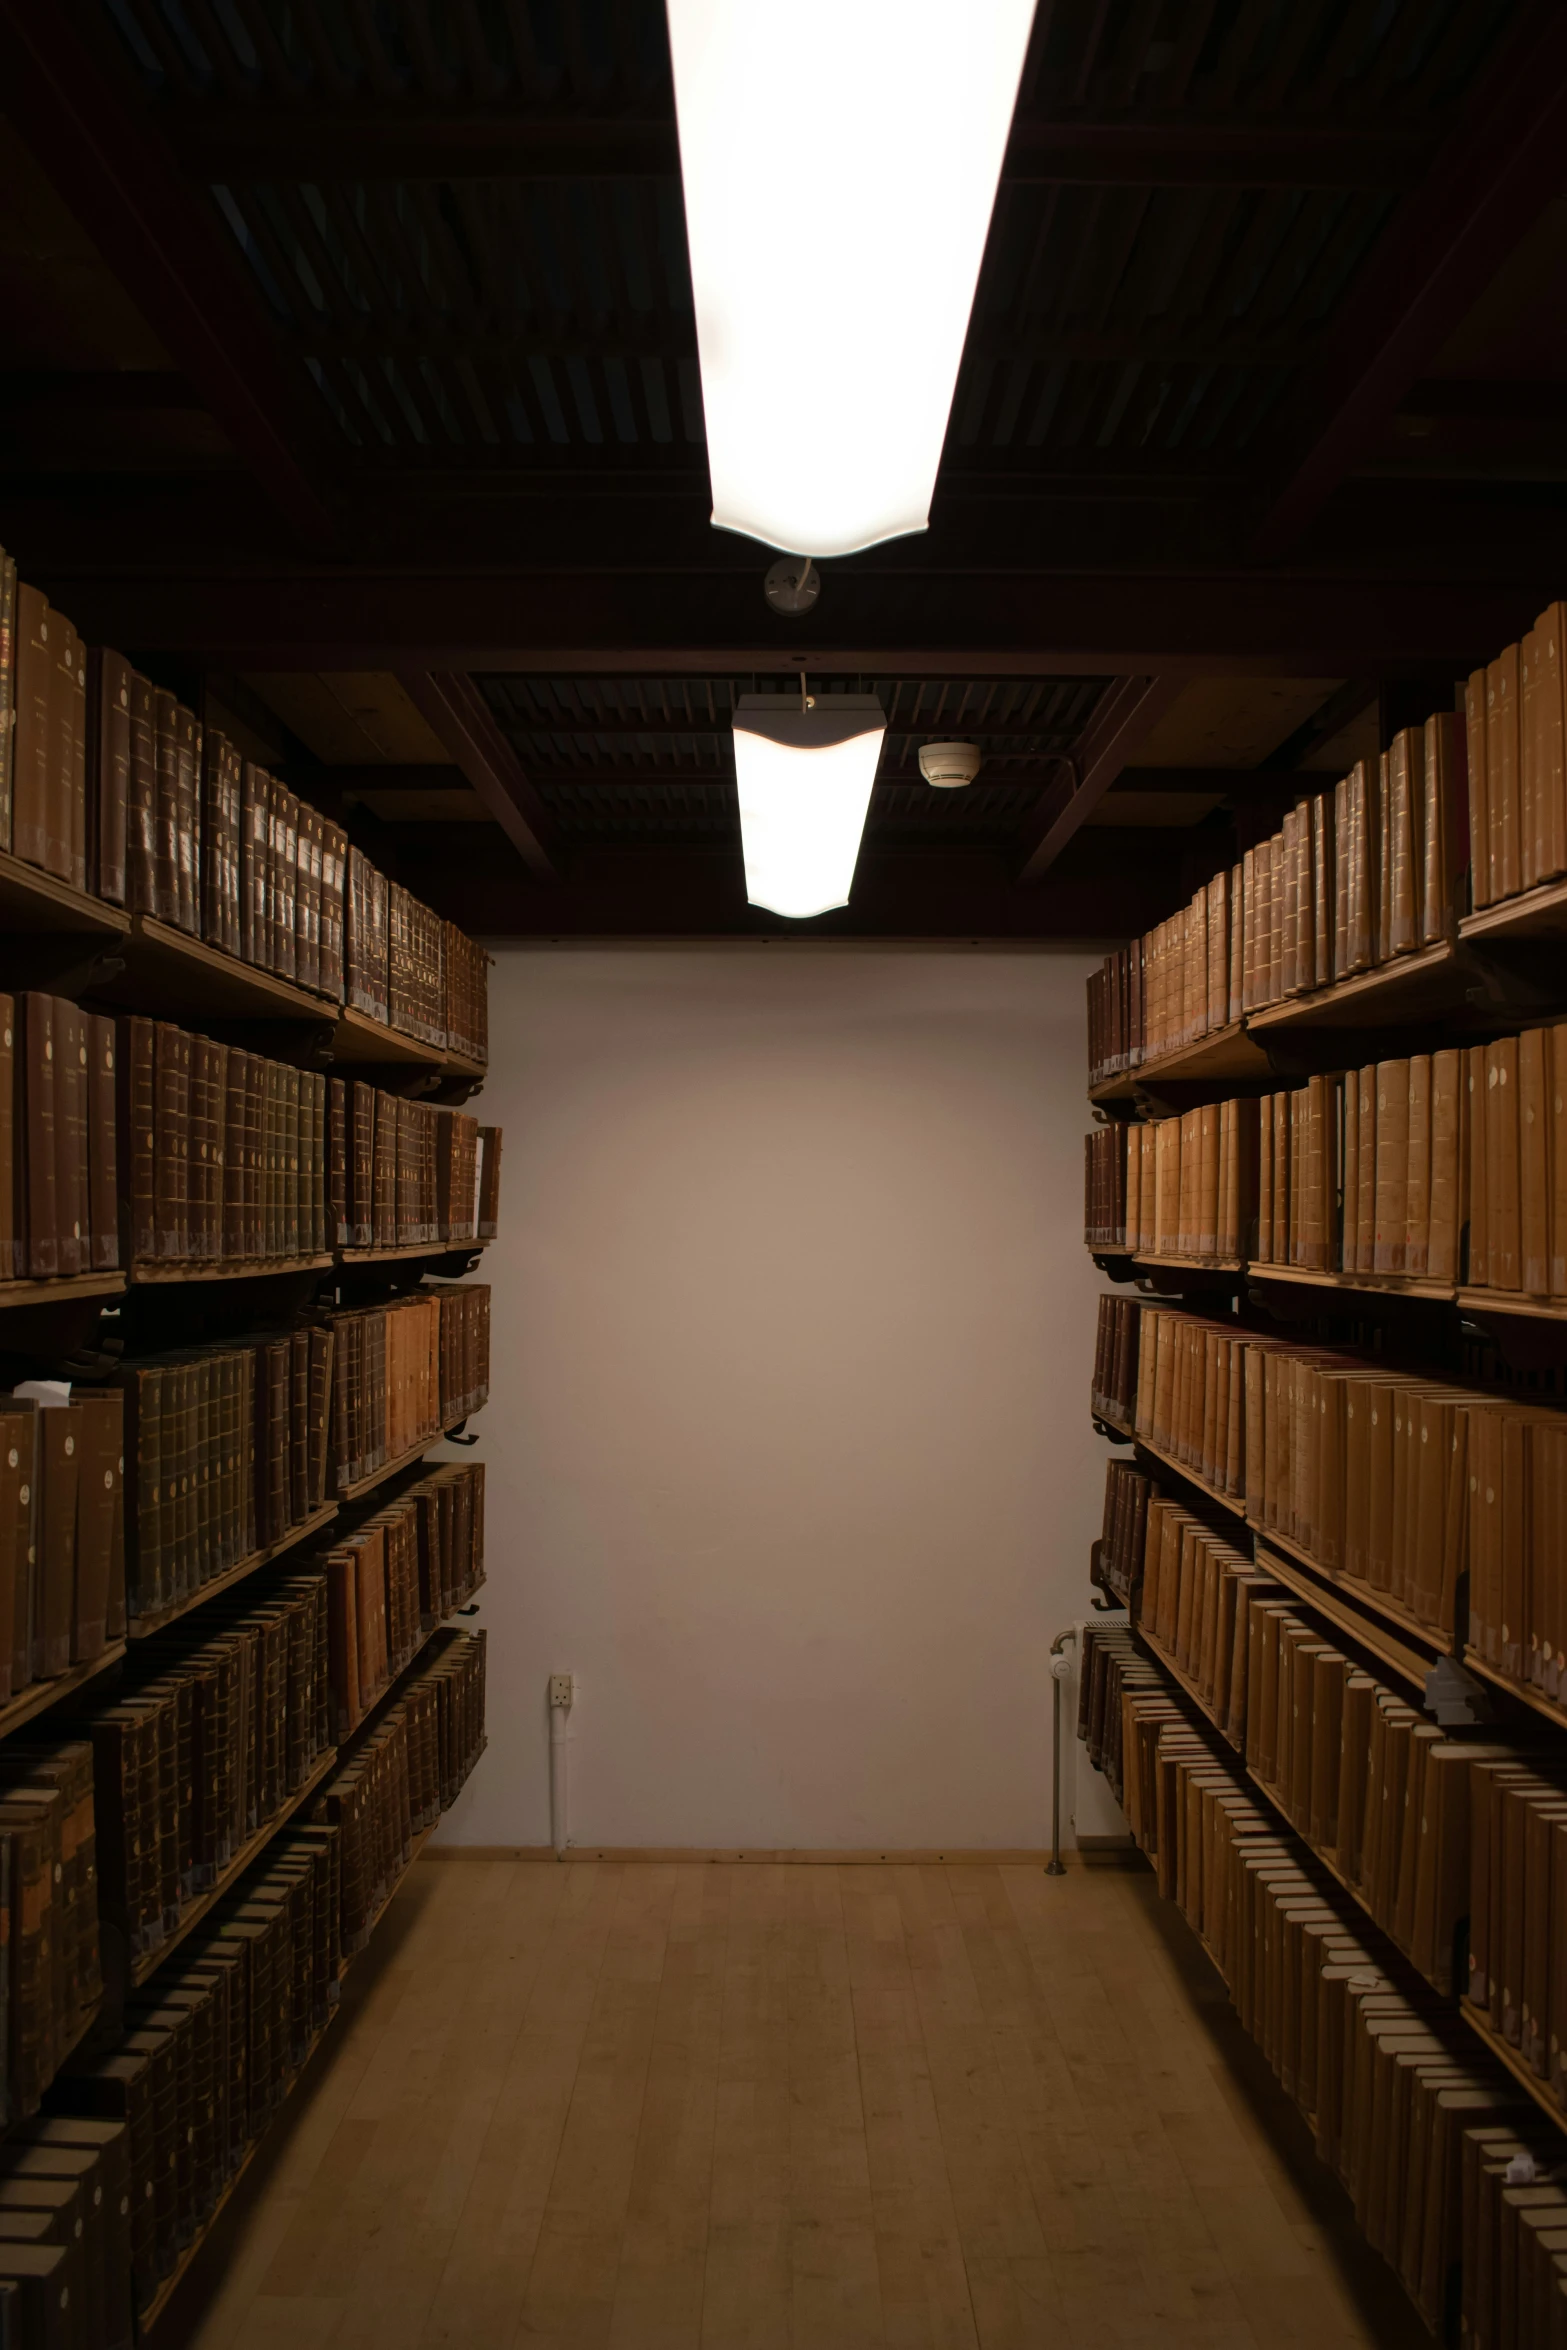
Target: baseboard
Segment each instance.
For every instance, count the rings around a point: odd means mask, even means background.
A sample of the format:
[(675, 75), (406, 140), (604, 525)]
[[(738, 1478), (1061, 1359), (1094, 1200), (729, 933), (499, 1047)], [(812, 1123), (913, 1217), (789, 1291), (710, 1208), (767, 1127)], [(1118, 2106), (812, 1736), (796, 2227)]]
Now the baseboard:
[[(1045, 1848), (919, 1848), (876, 1850), (832, 1849), (742, 1849), (638, 1847), (572, 1847), (560, 1858), (569, 1862), (584, 1862), (776, 1865), (969, 1865), (1044, 1866), (1051, 1856)], [(452, 1846), (428, 1845), (420, 1858), (427, 1863), (554, 1861), (557, 1857), (549, 1847)], [(1066, 1863), (1079, 1862), (1079, 1854), (1068, 1851), (1061, 1856)]]

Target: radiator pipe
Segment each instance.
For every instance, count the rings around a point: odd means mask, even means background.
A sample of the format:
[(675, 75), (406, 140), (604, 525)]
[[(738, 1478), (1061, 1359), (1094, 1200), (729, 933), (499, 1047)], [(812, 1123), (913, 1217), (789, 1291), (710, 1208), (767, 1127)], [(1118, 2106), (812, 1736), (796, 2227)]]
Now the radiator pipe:
[(1053, 1768), (1052, 1775), (1052, 1856), (1044, 1873), (1060, 1877), (1066, 1873), (1061, 1856), (1060, 1811), (1061, 1735), (1061, 1686), (1071, 1669), (1064, 1651), (1068, 1643), (1075, 1644), (1077, 1632), (1070, 1626), (1051, 1643)]

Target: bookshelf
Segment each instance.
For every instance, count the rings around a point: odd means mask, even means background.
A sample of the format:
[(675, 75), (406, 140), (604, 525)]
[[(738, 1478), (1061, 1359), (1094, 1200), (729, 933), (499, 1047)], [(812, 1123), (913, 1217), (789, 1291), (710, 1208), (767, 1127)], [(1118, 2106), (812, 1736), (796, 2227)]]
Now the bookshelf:
[(45, 1305), (66, 1305), (85, 1300), (100, 1299), (123, 1295), (127, 1285), (126, 1274), (117, 1271), (38, 1279), (20, 1279), (0, 1282), (0, 1311)]
[(33, 1682), (0, 1706), (0, 1739), (9, 1736), (84, 1689), (124, 1660), (128, 1647), (124, 1639), (108, 1642), (98, 1657), (77, 1664), (61, 1675)]
[(463, 1428), (471, 1414), (465, 1413), (452, 1418), (433, 1432), (424, 1436), (375, 1469), (349, 1484), (338, 1487), (336, 1498), (339, 1504), (358, 1500), (421, 1460), (428, 1451)]
[(338, 1513), (336, 1503), (326, 1503), (271, 1543), (260, 1547), (183, 1598), (159, 1609), (130, 1614), (128, 1636), (131, 1641), (149, 1638), (313, 1538), (334, 1521)]
[(1567, 881), (1552, 881), (1465, 915), (1459, 922), (1459, 936), (1462, 941), (1504, 941), (1538, 939), (1552, 942), (1567, 936)]
[(128, 918), (119, 909), (13, 855), (8, 849), (0, 849), (0, 928), (28, 934), (59, 933), (88, 937), (100, 942), (122, 940), (129, 928)]

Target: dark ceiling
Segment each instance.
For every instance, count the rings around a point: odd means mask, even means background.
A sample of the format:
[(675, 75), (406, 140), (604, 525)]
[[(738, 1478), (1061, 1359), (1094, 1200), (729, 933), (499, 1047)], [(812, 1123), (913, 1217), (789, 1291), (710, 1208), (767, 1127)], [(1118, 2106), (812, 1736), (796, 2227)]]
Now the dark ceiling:
[[(890, 732), (849, 927), (1104, 937), (1150, 920), (1264, 822), (1364, 711), (1375, 730), (1439, 699), (1559, 591), (1567, 377), (1567, 10), (1547, 0), (1041, 0), (928, 531), (828, 568), (815, 612), (781, 623), (762, 602), (763, 549), (711, 530), (663, 0), (0, 0), (0, 96), (13, 126), (0, 167), (0, 537), (79, 625), (254, 720), (260, 742), (470, 919), (523, 930), (743, 928), (726, 712), (734, 693), (798, 678), (883, 694)], [(404, 709), (361, 755), (311, 726), (301, 680), (379, 678), (364, 707)], [(918, 744), (946, 732), (983, 745), (981, 782), (941, 794), (918, 781)], [(1197, 724), (1194, 696), (1228, 677), (1238, 700)], [(1278, 685), (1271, 733), (1255, 696)]]

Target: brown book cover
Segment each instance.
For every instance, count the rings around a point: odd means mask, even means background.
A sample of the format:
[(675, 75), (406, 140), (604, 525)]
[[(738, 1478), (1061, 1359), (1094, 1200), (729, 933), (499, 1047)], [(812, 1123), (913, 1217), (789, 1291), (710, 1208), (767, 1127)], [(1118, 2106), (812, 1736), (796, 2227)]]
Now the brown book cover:
[(1408, 1103), (1406, 1217), (1403, 1251), (1403, 1270), (1408, 1276), (1425, 1277), (1429, 1267), (1432, 1179), (1432, 1056), (1412, 1055), (1409, 1061)]
[(269, 799), (266, 772), (247, 760), (242, 769), (239, 856), (240, 954), (243, 959), (261, 968), (271, 968), (265, 921), (265, 875)]
[(158, 778), (153, 689), (149, 681), (132, 670), (129, 674), (129, 710), (126, 838), (126, 904), (129, 911), (154, 916), (159, 913), (158, 844)]
[(1472, 673), (1466, 682), (1464, 706), (1472, 905), (1478, 910), (1493, 902), (1498, 893), (1492, 878), (1492, 839), (1489, 806), (1490, 755), (1487, 738), (1488, 672), (1483, 668)]
[(73, 1388), (73, 1409), (78, 1410), (79, 1486), (75, 1589), (71, 1662), (90, 1661), (103, 1653), (107, 1640), (109, 1598), (115, 1557), (115, 1538), (124, 1437), (123, 1396), (118, 1388)]
[(1425, 1272), (1432, 1280), (1455, 1284), (1458, 1278), (1459, 1122), (1460, 1089), (1464, 1081), (1462, 1053), (1456, 1048), (1444, 1048), (1431, 1055), (1430, 1108), (1430, 1201)]
[(1488, 1142), (1487, 1047), (1479, 1046), (1464, 1049), (1466, 1080), (1464, 1088), (1468, 1178), (1467, 1252), (1464, 1277), (1471, 1286), (1490, 1286), (1490, 1222), (1488, 1168)]
[(1359, 1103), (1358, 1126), (1358, 1190), (1354, 1205), (1355, 1225), (1355, 1269), (1360, 1272), (1374, 1271), (1377, 1222), (1377, 1133), (1378, 1069), (1368, 1064), (1355, 1073)]
[(152, 696), (152, 728), (156, 786), (155, 827), (156, 912), (159, 919), (177, 927), (180, 919), (179, 872), (179, 814), (178, 739), (179, 707), (176, 697), (165, 689), (154, 688)]
[(1567, 727), (1564, 723), (1564, 698), (1567, 688), (1567, 607), (1556, 601), (1543, 612), (1536, 623), (1539, 645), (1537, 756), (1543, 850), (1540, 879), (1554, 879), (1567, 872)]
[(17, 1121), (21, 1056), (17, 1031), (17, 1003), (10, 995), (0, 995), (0, 1280), (10, 1280), (22, 1273), (20, 1203), (25, 1171), (18, 1163), (19, 1137), (25, 1130), (25, 1121)]
[(500, 1191), (502, 1131), (498, 1126), (480, 1126), (479, 1131), (480, 1161), (478, 1175), (478, 1237), (495, 1238), (498, 1230), (498, 1208)]
[(1375, 827), (1368, 837), (1368, 857), (1375, 875), (1375, 918), (1372, 960), (1379, 965), (1391, 956), (1392, 908), (1392, 869), (1390, 760), (1385, 750), (1379, 759)]
[(183, 1261), (190, 1256), (189, 1206), (190, 1098), (190, 1037), (168, 1022), (157, 1022), (156, 1027), (155, 1080), (155, 1123), (156, 1145), (154, 1159), (156, 1257), (166, 1261)]
[(41, 591), (19, 580), (16, 591), (14, 739), (11, 849), (20, 859), (40, 867), (47, 867), (53, 742), (52, 729), (54, 650), (50, 635), (58, 636), (58, 626)]
[(65, 999), (54, 999), (55, 1095), (55, 1173), (58, 1270), (62, 1276), (73, 1277), (91, 1269), (91, 1247), (88, 1226), (88, 1077), (85, 1020), (78, 1007)]
[(126, 904), (127, 818), (130, 784), (131, 730), (131, 668), (122, 655), (103, 648), (92, 648), (88, 655), (89, 808), (93, 819), (93, 886), (100, 897), (119, 906)]
[(201, 729), (193, 713), (182, 705), (175, 705), (176, 876), (177, 922), (188, 935), (200, 935), (199, 876), (199, 775)]
[(61, 686), (68, 718), (63, 737), (68, 858), (66, 876), (76, 889), (86, 891), (90, 882), (89, 844), (95, 825), (88, 811), (88, 734), (86, 646), (73, 626), (67, 630), (66, 673)]
[(23, 1065), (17, 1136), (25, 1179), (18, 1189), (22, 1213), (24, 1272), (31, 1278), (56, 1278), (60, 1268), (56, 1159), (57, 1147), (56, 1004), (53, 998), (36, 990), (17, 998), (19, 1033)]
[(12, 850), (13, 783), (16, 706), (16, 658), (17, 578), (15, 561), (0, 548), (0, 850)]
[(1488, 768), (1487, 793), (1494, 895), (1504, 899), (1519, 893), (1521, 814), (1519, 802), (1518, 716), (1518, 645), (1509, 646), (1487, 668), (1486, 743)]
[(33, 1673), (36, 1679), (55, 1678), (69, 1669), (75, 1588), (80, 1459), (79, 1446), (80, 1408), (72, 1404), (44, 1409), (39, 1416), (42, 1445), (42, 1503), (35, 1569)]
[(1412, 951), (1419, 942), (1419, 894), (1424, 861), (1418, 823), (1423, 780), (1423, 741), (1420, 731), (1411, 727), (1396, 734), (1387, 757), (1388, 829), (1390, 855), (1388, 945), (1391, 955)]
[(224, 1258), (236, 1259), (249, 1254), (247, 1200), (248, 1145), (246, 1115), (249, 1057), (238, 1047), (230, 1048), (225, 1056), (222, 1173), (221, 1251)]
[(1513, 1291), (1520, 1286), (1520, 1235), (1518, 1039), (1506, 1036), (1486, 1048), (1486, 1170), (1488, 1225), (1487, 1245), (1488, 1285)]
[(1433, 944), (1450, 935), (1454, 926), (1456, 879), (1459, 868), (1460, 803), (1462, 788), (1462, 742), (1453, 713), (1440, 711), (1427, 720), (1423, 733), (1423, 782), (1420, 838), (1421, 850), (1419, 944)]
[(1312, 883), (1311, 986), (1316, 989), (1331, 983), (1336, 974), (1334, 961), (1336, 877), (1334, 833), (1334, 797), (1323, 790), (1315, 794), (1309, 802), (1311, 834)]
[(1520, 1275), (1522, 1288), (1532, 1296), (1543, 1298), (1550, 1293), (1550, 1169), (1549, 1165), (1550, 1105), (1547, 1088), (1549, 1072), (1549, 1038), (1546, 1030), (1525, 1030), (1517, 1040), (1517, 1057), (1520, 1207)]
[[(30, 1663), (24, 1654), (28, 1640), (27, 1553), (32, 1537), (35, 1412), (0, 1398), (0, 1703), (17, 1694), (30, 1676)], [(24, 1584), (19, 1602), (18, 1575)]]
[(1537, 629), (1525, 633), (1518, 648), (1518, 699), (1517, 792), (1519, 811), (1519, 860), (1521, 889), (1533, 888), (1544, 866), (1543, 823), (1544, 799), (1537, 789), (1537, 774), (1541, 703), (1536, 684), (1540, 657)]
[(156, 1062), (155, 1023), (141, 1016), (119, 1020), (116, 1031), (116, 1113), (117, 1145), (123, 1156), (120, 1202), (122, 1260), (126, 1266), (151, 1259), (156, 1251)]

